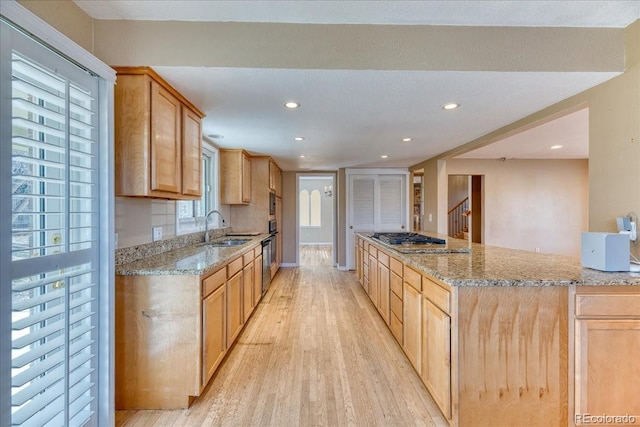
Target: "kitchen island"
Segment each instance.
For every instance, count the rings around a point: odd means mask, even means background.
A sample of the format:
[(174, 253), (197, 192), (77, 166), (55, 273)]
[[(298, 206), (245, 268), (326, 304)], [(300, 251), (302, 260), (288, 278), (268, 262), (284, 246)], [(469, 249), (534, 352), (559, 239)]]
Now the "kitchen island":
[(360, 232), (356, 240), (356, 272), (358, 279), (394, 335), (443, 414), (452, 426), (561, 426), (593, 424), (593, 416), (628, 416), (626, 425), (640, 425), (640, 360), (632, 355), (640, 354), (640, 275), (635, 273), (606, 273), (584, 268), (573, 258), (486, 246), (441, 236), (447, 243), (427, 253), (412, 253), (409, 245), (400, 250)]

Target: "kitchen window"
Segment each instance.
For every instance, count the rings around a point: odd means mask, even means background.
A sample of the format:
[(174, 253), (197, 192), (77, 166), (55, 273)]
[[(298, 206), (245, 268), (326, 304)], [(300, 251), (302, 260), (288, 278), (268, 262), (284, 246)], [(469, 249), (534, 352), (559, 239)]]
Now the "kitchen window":
[[(217, 193), (218, 183), (218, 152), (216, 148), (203, 142), (202, 171), (202, 195), (201, 199), (192, 201), (178, 201), (176, 204), (176, 235), (179, 235), (201, 231), (205, 230), (205, 217), (208, 211), (218, 208), (218, 197)], [(215, 227), (219, 227), (219, 217), (215, 216), (214, 218), (210, 218), (210, 226)]]
[[(0, 284), (0, 425), (106, 425), (112, 423), (110, 338), (113, 331), (112, 233), (113, 229), (112, 189), (109, 185), (112, 166), (108, 112), (112, 110), (113, 83), (80, 66), (3, 17), (7, 13), (33, 26), (33, 21), (17, 5), (2, 4), (0, 22), (0, 112), (0, 177)], [(56, 33), (46, 39), (59, 42), (63, 38)]]

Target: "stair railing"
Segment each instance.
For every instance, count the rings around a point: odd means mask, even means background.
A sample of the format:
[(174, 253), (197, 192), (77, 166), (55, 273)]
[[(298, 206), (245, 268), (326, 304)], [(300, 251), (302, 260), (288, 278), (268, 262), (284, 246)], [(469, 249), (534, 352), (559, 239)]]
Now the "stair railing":
[(469, 202), (469, 198), (467, 197), (448, 211), (448, 236), (455, 237), (459, 234), (468, 229)]

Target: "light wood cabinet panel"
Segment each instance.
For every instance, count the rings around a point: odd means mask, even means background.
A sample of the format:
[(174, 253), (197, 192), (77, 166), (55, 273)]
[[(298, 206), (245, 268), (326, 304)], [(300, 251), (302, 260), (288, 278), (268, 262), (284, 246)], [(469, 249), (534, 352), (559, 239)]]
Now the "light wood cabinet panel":
[(242, 277), (243, 275), (243, 323), (245, 323), (249, 318), (253, 311), (254, 307), (253, 289), (254, 287), (254, 266), (253, 261), (244, 267)]
[(428, 299), (423, 298), (422, 327), (423, 336), (422, 341), (422, 379), (434, 400), (447, 419), (451, 419), (451, 335), (450, 330), (451, 320), (449, 316), (441, 310)]
[(258, 304), (262, 296), (262, 267), (263, 257), (261, 253), (254, 259), (254, 275), (253, 290), (254, 310)]
[(368, 293), (369, 291), (369, 297), (376, 307), (378, 306), (379, 292), (378, 273), (378, 269), (376, 257), (370, 251), (369, 257), (369, 261), (368, 268), (369, 272), (368, 276), (369, 282)]
[(393, 312), (390, 316), (390, 322), (389, 326), (392, 333), (398, 343), (402, 346), (403, 338), (403, 327), (402, 322)]
[(180, 192), (182, 183), (181, 166), (181, 104), (172, 94), (152, 80), (151, 85), (151, 134), (152, 138), (150, 146), (151, 176), (151, 190), (155, 190), (176, 193)]
[[(387, 325), (389, 325), (390, 321), (390, 272), (388, 267), (383, 264), (379, 262), (378, 265), (378, 289), (379, 293), (378, 300), (378, 310)], [(379, 251), (379, 256), (381, 254)]]
[(402, 276), (397, 275), (394, 271), (391, 271), (390, 276), (390, 288), (393, 294), (394, 293), (401, 301), (403, 292), (402, 290), (403, 286), (402, 283), (403, 281)]
[[(640, 425), (640, 365), (637, 358), (640, 353), (640, 319), (595, 319), (585, 320), (581, 319), (576, 321), (575, 340), (575, 373), (576, 379), (575, 402), (575, 414), (635, 415)], [(576, 425), (594, 424), (582, 419), (576, 419)]]
[[(407, 357), (419, 375), (421, 372), (421, 358), (422, 338), (421, 327), (422, 323), (421, 319), (422, 313), (421, 307), (422, 303), (422, 294), (405, 280), (403, 290), (403, 349)], [(410, 269), (406, 268), (405, 273)]]
[(203, 377), (202, 382), (203, 386), (206, 385), (225, 356), (227, 347), (226, 338), (226, 286), (220, 286), (217, 290), (205, 298), (202, 303), (202, 318), (203, 328), (202, 332), (203, 336), (202, 373)]
[(220, 175), (221, 185), (220, 204), (247, 204), (251, 202), (251, 162), (249, 154), (243, 150), (239, 149), (219, 149), (220, 157)]
[(196, 199), (201, 195), (200, 186), (200, 176), (195, 182), (192, 177), (200, 173), (201, 154), (200, 147), (201, 128), (200, 121), (204, 115), (149, 67), (116, 67), (118, 83), (114, 91), (115, 175), (115, 196), (145, 197), (171, 199)]
[(202, 194), (202, 147), (201, 124), (201, 118), (191, 110), (183, 106), (182, 109), (182, 193), (185, 194), (200, 197)]
[(227, 334), (229, 345), (233, 343), (242, 329), (243, 323), (243, 276), (241, 272), (239, 272), (227, 280)]
[(280, 169), (274, 161), (270, 159), (269, 164), (269, 190), (275, 192), (278, 197), (282, 197), (282, 173)]

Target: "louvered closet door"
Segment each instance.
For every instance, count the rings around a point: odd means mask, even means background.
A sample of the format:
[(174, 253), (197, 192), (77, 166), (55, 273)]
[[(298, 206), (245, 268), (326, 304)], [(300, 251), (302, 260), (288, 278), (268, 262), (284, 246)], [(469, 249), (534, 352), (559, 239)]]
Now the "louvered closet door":
[(381, 231), (396, 231), (405, 229), (406, 206), (405, 197), (405, 176), (397, 175), (379, 175), (379, 219), (377, 229)]
[[(100, 207), (98, 201), (98, 79), (14, 30), (2, 22), (3, 49), (2, 57), (4, 74), (10, 64), (11, 83), (7, 82), (3, 74), (3, 91), (10, 90), (2, 94), (3, 110), (11, 103), (11, 177), (10, 188), (12, 212), (10, 222), (11, 234), (10, 263), (11, 295), (11, 424), (18, 426), (77, 426), (97, 423), (98, 343), (98, 296), (99, 266), (97, 213)], [(3, 218), (3, 227), (7, 226), (7, 220)]]

